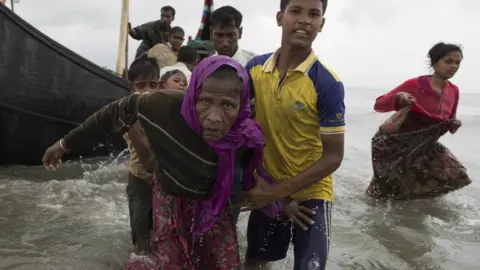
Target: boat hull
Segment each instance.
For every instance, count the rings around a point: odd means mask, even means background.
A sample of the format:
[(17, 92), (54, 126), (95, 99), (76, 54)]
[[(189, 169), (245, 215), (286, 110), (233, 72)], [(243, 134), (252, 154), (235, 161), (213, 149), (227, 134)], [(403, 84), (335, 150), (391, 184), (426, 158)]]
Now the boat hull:
[[(123, 79), (87, 60), (48, 37), (13, 13), (4, 5), (0, 3), (0, 166), (9, 165), (36, 165), (41, 164), (41, 158), (48, 147), (76, 126), (101, 107), (115, 100), (128, 95), (128, 88)], [(81, 153), (77, 153), (70, 158), (101, 156), (106, 155), (124, 148), (123, 142), (119, 140), (100, 147), (93, 147)]]

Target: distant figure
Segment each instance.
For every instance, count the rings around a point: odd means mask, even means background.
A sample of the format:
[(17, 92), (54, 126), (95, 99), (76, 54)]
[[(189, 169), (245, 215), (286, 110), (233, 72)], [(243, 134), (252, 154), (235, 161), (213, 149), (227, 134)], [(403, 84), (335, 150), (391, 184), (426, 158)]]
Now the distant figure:
[[(191, 74), (194, 68), (199, 62), (199, 57), (196, 49), (190, 46), (184, 46), (180, 48), (178, 55), (177, 63), (171, 66), (164, 67), (161, 71), (161, 74), (171, 71), (178, 70), (182, 72), (185, 76), (187, 81), (187, 85), (190, 80)], [(172, 89), (171, 87), (167, 89)], [(162, 78), (162, 74), (160, 77)]]
[(156, 45), (147, 52), (148, 57), (157, 59), (157, 63), (160, 69), (162, 69), (167, 66), (175, 65), (177, 61), (177, 55), (180, 48), (184, 40), (184, 35), (185, 33), (183, 29), (179, 27), (173, 27), (170, 32), (168, 42), (159, 44)]
[(137, 50), (135, 58), (137, 58), (142, 54), (157, 44), (167, 42), (170, 31), (171, 26), (171, 22), (174, 20), (176, 11), (173, 7), (169, 6), (165, 6), (161, 8), (161, 19), (156, 21), (149, 22), (133, 28), (131, 28), (130, 22), (128, 26), (129, 28), (129, 35), (133, 38), (137, 40), (142, 40), (142, 41)]
[(242, 14), (236, 9), (230, 6), (223, 6), (216, 10), (212, 13), (211, 26), (212, 39), (216, 51), (218, 55), (224, 55), (232, 58), (244, 66), (256, 55), (253, 53), (239, 48), (238, 42), (241, 38), (243, 29), (241, 25), (243, 18)]
[(449, 131), (453, 134), (461, 125), (461, 121), (456, 118), (459, 96), (459, 88), (449, 81), (458, 70), (463, 59), (463, 54), (460, 47), (452, 44), (438, 43), (430, 49), (428, 56), (430, 60), (430, 64), (434, 71), (432, 75), (422, 76), (408, 80), (390, 92), (377, 98), (374, 108), (376, 112), (385, 112), (398, 111), (383, 124), (372, 140), (372, 160), (374, 175), (366, 193), (376, 198), (406, 199), (427, 198), (436, 197), (461, 188), (471, 183), (464, 167), (460, 164), (449, 150), (438, 142), (439, 138)]

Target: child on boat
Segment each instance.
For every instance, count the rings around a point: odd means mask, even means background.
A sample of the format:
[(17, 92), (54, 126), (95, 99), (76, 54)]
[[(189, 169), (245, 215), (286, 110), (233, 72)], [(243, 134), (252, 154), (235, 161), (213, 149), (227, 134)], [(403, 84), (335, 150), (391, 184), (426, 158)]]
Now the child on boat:
[[(103, 142), (111, 137), (120, 136), (126, 132), (139, 120), (155, 154), (154, 211), (154, 269), (236, 269), (240, 267), (237, 237), (229, 205), (234, 179), (235, 167), (240, 166), (243, 170), (243, 189), (252, 189), (254, 169), (260, 164), (264, 145), (263, 136), (258, 125), (250, 119), (248, 74), (239, 63), (226, 56), (213, 56), (203, 60), (194, 71), (187, 92), (175, 90), (166, 90), (145, 94), (134, 94), (106, 106), (91, 116), (80, 126), (69, 133), (48, 149), (43, 158), (44, 166), (51, 171), (58, 168), (60, 159), (66, 152), (75, 151), (91, 146), (95, 142)], [(270, 205), (266, 212), (276, 215), (278, 211)]]

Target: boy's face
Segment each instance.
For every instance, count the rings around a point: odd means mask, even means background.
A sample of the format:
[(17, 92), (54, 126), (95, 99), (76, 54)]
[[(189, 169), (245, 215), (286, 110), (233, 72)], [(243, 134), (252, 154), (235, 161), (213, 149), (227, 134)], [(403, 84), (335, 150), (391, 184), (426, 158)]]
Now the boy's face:
[(325, 20), (323, 17), (323, 2), (320, 0), (290, 0), (289, 4), (286, 6), (285, 11), (281, 11), (277, 13), (277, 24), (282, 27), (282, 40), (293, 47), (302, 48), (310, 48), (318, 33), (322, 31)]
[(241, 39), (242, 31), (242, 27), (238, 28), (234, 25), (225, 26), (224, 27), (218, 25), (211, 28), (212, 41), (213, 41), (215, 49), (219, 55), (223, 55), (231, 57), (235, 54), (238, 49), (238, 40)]
[(171, 34), (169, 38), (169, 41), (174, 51), (178, 51), (181, 47), (184, 42), (184, 34), (183, 34), (179, 32), (174, 32), (176, 33)]
[(135, 79), (131, 83), (131, 84), (130, 88), (132, 92), (137, 92), (141, 93), (148, 92), (158, 91), (160, 87), (160, 83), (158, 79), (151, 76), (144, 77), (140, 76)]

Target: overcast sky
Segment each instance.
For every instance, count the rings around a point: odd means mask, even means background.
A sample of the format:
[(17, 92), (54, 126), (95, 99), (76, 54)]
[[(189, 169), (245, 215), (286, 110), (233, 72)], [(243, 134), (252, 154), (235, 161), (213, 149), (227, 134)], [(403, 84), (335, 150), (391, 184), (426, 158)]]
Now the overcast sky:
[[(480, 0), (420, 0), (414, 1), (392, 0), (331, 0), (326, 15), (327, 20), (324, 32), (319, 34), (313, 48), (324, 63), (339, 74), (347, 87), (375, 88), (388, 90), (409, 78), (428, 73), (429, 71), (426, 55), (430, 47), (440, 40), (463, 45), (465, 58), (461, 68), (453, 81), (465, 92), (480, 92), (476, 79), (480, 57), (480, 19)], [(28, 22), (67, 47), (99, 65), (115, 69), (120, 20), (121, 0), (21, 0), (15, 11)], [(276, 49), (280, 43), (280, 29), (276, 26), (275, 15), (278, 10), (279, 0), (215, 0), (215, 7), (231, 5), (239, 9), (244, 15), (244, 35), (240, 46), (259, 54), (270, 52)], [(189, 35), (195, 35), (200, 24), (203, 5), (203, 0), (144, 0), (130, 2), (130, 20), (134, 26), (158, 18), (161, 6), (172, 5), (178, 10), (174, 24), (183, 27)], [(132, 59), (138, 43), (130, 38), (130, 59)]]

